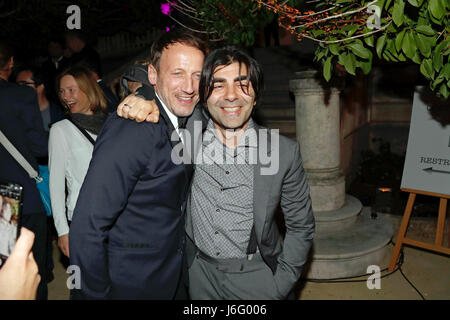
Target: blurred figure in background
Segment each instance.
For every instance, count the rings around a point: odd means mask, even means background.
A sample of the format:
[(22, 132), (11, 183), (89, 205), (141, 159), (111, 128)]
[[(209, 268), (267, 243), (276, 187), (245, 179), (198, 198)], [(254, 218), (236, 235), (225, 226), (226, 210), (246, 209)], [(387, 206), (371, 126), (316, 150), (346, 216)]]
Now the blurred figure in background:
[[(39, 107), (41, 114), (44, 130), (49, 132), (50, 126), (54, 123), (64, 119), (64, 112), (60, 104), (55, 101), (49, 94), (50, 91), (56, 92), (52, 86), (51, 90), (47, 90), (47, 84), (49, 82), (41, 68), (26, 66), (22, 66), (16, 73), (16, 83), (22, 85), (26, 85), (34, 89), (37, 95)], [(50, 282), (55, 278), (52, 272), (54, 268), (52, 239), (55, 234), (53, 218), (52, 218), (51, 213), (47, 213), (47, 229), (48, 233), (47, 246), (47, 264), (48, 270), (47, 281)], [(44, 170), (48, 173), (48, 157), (38, 159), (41, 174), (43, 173), (42, 170)]]
[(43, 122), (44, 130), (49, 131), (50, 129), (50, 125), (60, 120), (64, 119), (64, 113), (60, 105), (52, 101), (47, 97), (46, 82), (44, 78), (44, 74), (39, 69), (31, 67), (23, 67), (17, 74), (16, 83), (23, 85), (27, 85), (35, 90), (38, 98), (38, 102)]
[[(50, 128), (49, 149), (50, 192), (54, 221), (58, 236), (58, 245), (64, 254), (69, 258), (69, 227), (80, 189), (89, 166), (93, 150), (93, 143), (100, 131), (107, 117), (106, 103), (105, 98), (101, 89), (87, 69), (79, 66), (75, 66), (62, 73), (57, 80), (58, 91), (61, 101), (70, 113), (66, 119), (56, 123)], [(67, 200), (66, 197), (66, 184), (67, 186)]]
[(122, 97), (126, 97), (130, 94), (134, 94), (137, 90), (144, 85), (151, 86), (148, 79), (148, 62), (144, 61), (140, 62), (138, 61), (129, 67), (124, 74), (121, 79), (121, 83), (123, 90)]
[(77, 65), (81, 66), (89, 70), (91, 73), (94, 79), (98, 84), (102, 90), (104, 95), (106, 99), (107, 109), (109, 113), (115, 112), (119, 102), (116, 96), (106, 82), (101, 79), (100, 74), (100, 70), (98, 69), (98, 65), (93, 64), (86, 60), (81, 60)]
[(70, 66), (74, 66), (81, 63), (85, 64), (92, 67), (97, 73), (100, 79), (102, 76), (102, 72), (100, 56), (98, 52), (90, 45), (88, 44), (87, 40), (86, 35), (80, 32), (81, 31), (71, 30), (65, 34), (66, 45), (73, 53), (70, 59)]
[[(0, 129), (7, 138), (18, 150), (34, 169), (38, 170), (37, 158), (47, 157), (48, 149), (48, 135), (44, 130), (35, 91), (28, 87), (7, 82), (14, 65), (14, 58), (12, 50), (6, 43), (0, 40)], [(22, 221), (23, 226), (34, 232), (35, 239), (32, 251), (37, 264), (42, 281), (40, 282), (37, 293), (37, 299), (42, 300), (47, 299), (47, 217), (35, 180), (31, 179), (25, 170), (9, 153), (4, 147), (0, 144), (0, 181), (13, 181), (23, 186), (24, 190), (24, 197)]]
[[(48, 97), (48, 92), (46, 84), (50, 82), (45, 80), (44, 74), (39, 68), (29, 67), (24, 66), (18, 72), (16, 78), (16, 83), (29, 86), (35, 90), (37, 95), (39, 107), (41, 114), (44, 130), (49, 132), (50, 126), (54, 123), (64, 119), (64, 112), (61, 106), (52, 99)], [(48, 272), (47, 281), (50, 282), (53, 280), (54, 276), (52, 272), (54, 268), (52, 238), (54, 233), (54, 223), (51, 215), (47, 214), (47, 223), (48, 236), (47, 243), (47, 261)], [(48, 170), (48, 158), (44, 159), (40, 159), (39, 164), (45, 166), (45, 171)], [(41, 166), (40, 170), (44, 170)]]
[(56, 37), (49, 41), (47, 49), (48, 55), (47, 60), (44, 61), (41, 67), (43, 73), (45, 78), (45, 85), (47, 92), (47, 96), (53, 101), (58, 101), (58, 97), (55, 88), (55, 80), (58, 74), (63, 70), (68, 67), (69, 62), (68, 58), (64, 56), (64, 51), (65, 47), (63, 39)]

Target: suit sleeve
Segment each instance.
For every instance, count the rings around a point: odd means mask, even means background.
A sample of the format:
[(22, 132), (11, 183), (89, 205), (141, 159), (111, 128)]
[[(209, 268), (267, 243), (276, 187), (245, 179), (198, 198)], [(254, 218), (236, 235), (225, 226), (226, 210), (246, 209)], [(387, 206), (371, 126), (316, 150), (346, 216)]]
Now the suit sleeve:
[(25, 125), (26, 135), (28, 139), (30, 150), (36, 158), (43, 157), (47, 157), (48, 153), (48, 133), (44, 129), (42, 119), (39, 108), (37, 97), (31, 88), (22, 88), (25, 89), (30, 89), (28, 90), (23, 90), (20, 95), (23, 103), (19, 104), (21, 108), (19, 117), (21, 118)]
[(283, 182), (281, 198), (280, 202), (284, 217), (286, 228), (286, 234), (283, 246), (283, 251), (279, 256), (277, 270), (275, 274), (275, 278), (280, 292), (284, 297), (288, 295), (293, 286), (298, 280), (301, 274), (302, 268), (308, 258), (308, 254), (311, 247), (315, 228), (315, 224), (310, 196), (310, 190), (306, 180), (306, 174), (303, 168), (298, 142), (295, 144), (293, 160)]
[(139, 124), (128, 120), (120, 119), (114, 114), (108, 120), (98, 138), (95, 146), (91, 162), (77, 201), (69, 234), (70, 258), (71, 264), (79, 267), (81, 272), (81, 290), (84, 297), (88, 299), (107, 299), (111, 288), (108, 266), (107, 246), (109, 230), (114, 227), (115, 222), (126, 206), (128, 198), (139, 178), (140, 174), (148, 164), (152, 148), (152, 139), (148, 139), (149, 135), (156, 136), (151, 132), (152, 124)]

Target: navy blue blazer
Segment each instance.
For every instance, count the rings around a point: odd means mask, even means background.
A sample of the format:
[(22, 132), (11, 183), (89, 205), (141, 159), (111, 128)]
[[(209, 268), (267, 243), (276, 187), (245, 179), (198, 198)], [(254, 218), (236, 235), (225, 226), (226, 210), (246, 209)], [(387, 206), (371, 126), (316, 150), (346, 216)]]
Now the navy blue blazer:
[[(43, 158), (47, 157), (48, 151), (48, 133), (44, 131), (36, 94), (34, 90), (26, 86), (22, 86), (12, 83), (0, 79), (0, 128), (8, 139), (19, 151), (32, 166), (37, 170), (38, 168), (37, 158)], [(26, 214), (40, 213), (45, 212), (39, 192), (33, 179), (31, 179), (24, 169), (19, 165), (0, 143), (0, 180), (7, 182), (11, 181), (21, 184), (24, 188), (24, 200), (23, 213)]]
[(91, 162), (77, 201), (69, 234), (70, 244), (70, 263), (81, 268), (81, 298), (96, 299), (173, 299), (179, 282), (185, 241), (184, 222), (185, 199), (192, 172), (182, 164), (175, 164), (171, 159), (173, 145), (168, 138), (174, 129), (162, 107), (159, 105), (162, 116), (158, 124), (146, 123), (142, 124), (120, 118), (114, 113), (109, 117), (96, 141)]

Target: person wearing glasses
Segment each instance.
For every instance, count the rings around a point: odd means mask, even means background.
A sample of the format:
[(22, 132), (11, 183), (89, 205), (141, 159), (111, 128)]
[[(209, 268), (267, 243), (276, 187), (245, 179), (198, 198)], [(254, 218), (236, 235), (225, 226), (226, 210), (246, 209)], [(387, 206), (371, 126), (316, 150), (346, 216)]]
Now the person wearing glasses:
[(44, 130), (49, 131), (50, 125), (63, 119), (64, 119), (64, 113), (61, 107), (56, 103), (48, 99), (45, 84), (43, 73), (39, 69), (31, 67), (23, 67), (18, 73), (16, 79), (16, 83), (22, 85), (26, 85), (34, 89), (37, 95), (39, 107), (41, 113)]
[[(16, 84), (25, 85), (33, 89), (36, 93), (43, 126), (45, 131), (49, 132), (51, 125), (65, 118), (62, 107), (57, 103), (48, 98), (52, 96), (47, 90), (46, 83), (48, 84), (41, 69), (29, 66), (23, 66), (18, 72), (16, 78)], [(54, 277), (52, 271), (54, 267), (52, 251), (53, 251), (51, 236), (54, 222), (51, 216), (47, 216), (47, 228), (48, 232), (47, 247), (48, 281), (50, 282)], [(46, 157), (42, 159), (39, 159), (40, 165), (45, 165), (47, 169), (48, 158)]]

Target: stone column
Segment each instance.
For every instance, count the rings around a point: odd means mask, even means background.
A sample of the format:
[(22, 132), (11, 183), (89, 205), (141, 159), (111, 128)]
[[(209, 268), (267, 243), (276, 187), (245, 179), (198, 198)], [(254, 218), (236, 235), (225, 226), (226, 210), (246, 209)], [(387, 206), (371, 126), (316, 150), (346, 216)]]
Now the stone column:
[(335, 84), (327, 85), (318, 71), (310, 70), (296, 73), (297, 78), (290, 81), (290, 90), (295, 94), (296, 110), (296, 120), (297, 138), (300, 144), (303, 162), (311, 192), (312, 205), (316, 223), (316, 230), (312, 250), (312, 258), (305, 267), (305, 278), (322, 279), (328, 279), (358, 275), (366, 273), (368, 265), (381, 265), (387, 262), (388, 254), (388, 244), (392, 236), (392, 227), (389, 221), (381, 215), (375, 220), (371, 218), (369, 207), (363, 209), (360, 201), (354, 197), (345, 194), (345, 179), (341, 172), (340, 165), (340, 110), (339, 87)]
[(297, 78), (290, 81), (290, 89), (295, 95), (297, 141), (300, 143), (303, 163), (308, 179), (311, 191), (312, 205), (315, 212), (336, 210), (344, 206), (345, 198), (345, 179), (341, 172), (340, 165), (340, 117), (339, 88), (327, 86), (316, 70), (309, 70), (296, 73)]

